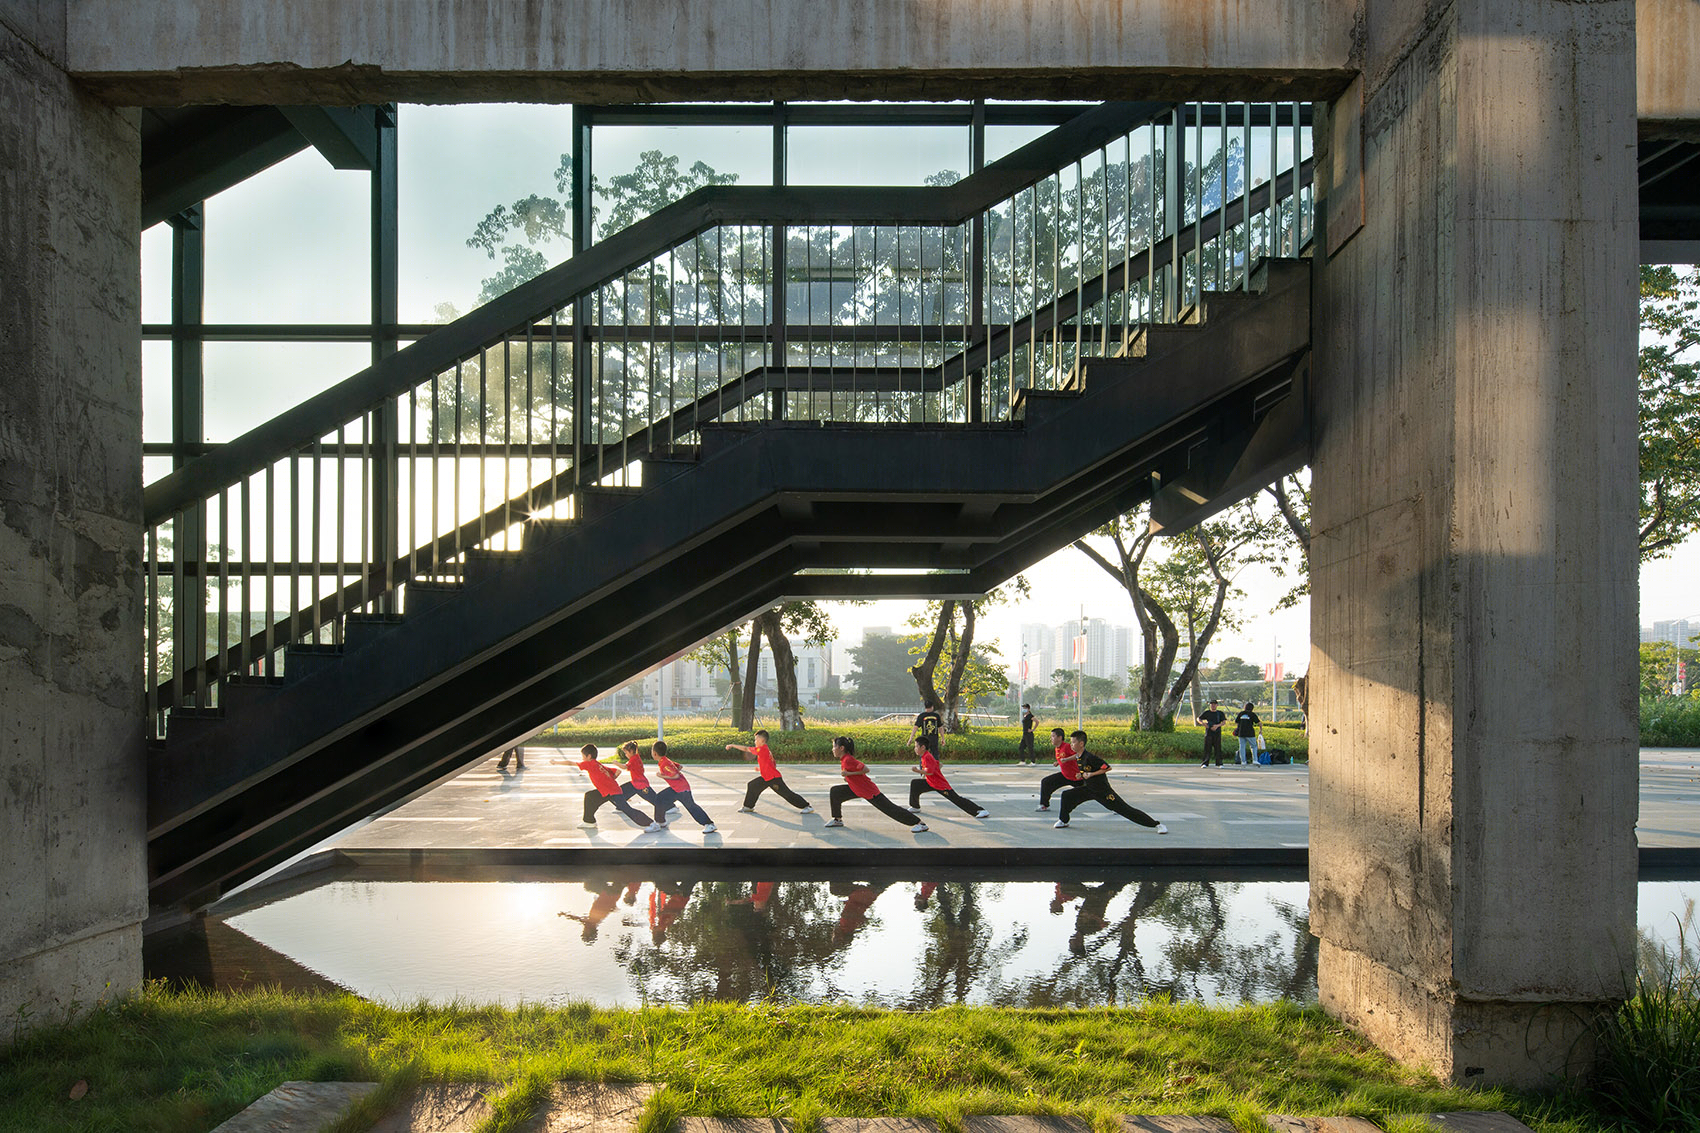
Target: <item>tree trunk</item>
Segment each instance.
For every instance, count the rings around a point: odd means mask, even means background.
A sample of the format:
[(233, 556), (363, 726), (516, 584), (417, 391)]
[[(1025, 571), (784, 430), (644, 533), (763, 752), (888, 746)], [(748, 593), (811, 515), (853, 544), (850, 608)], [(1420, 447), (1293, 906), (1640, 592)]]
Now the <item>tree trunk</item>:
[[(956, 641), (954, 658), (948, 678), (945, 699), (945, 731), (955, 733), (960, 730), (958, 707), (963, 679), (971, 651), (975, 628), (975, 610), (972, 602), (962, 602), (964, 623), (960, 636)], [(951, 625), (954, 632), (954, 617)]]
[(1191, 714), (1195, 720), (1200, 713), (1202, 704), (1199, 671), (1200, 666), (1196, 661), (1200, 658), (1196, 628), (1193, 620), (1189, 613), (1188, 628), (1189, 654), (1195, 659), (1195, 663), (1191, 666), (1192, 674), (1190, 682)]
[(728, 700), (731, 719), (731, 727), (737, 731), (745, 730), (746, 724), (742, 715), (742, 706), (743, 684), (740, 671), (738, 634), (735, 628), (725, 634), (726, 660), (729, 676)]
[[(1198, 667), (1200, 653), (1207, 648), (1220, 622), (1231, 580), (1220, 571), (1221, 551), (1200, 533), (1195, 531), (1194, 535), (1205, 555), (1215, 585), (1215, 594), (1210, 614), (1201, 633), (1197, 637), (1190, 657), (1164, 699), (1164, 714), (1173, 714)], [(1174, 632), (1171, 622), (1169, 632)]]
[(955, 600), (945, 600), (941, 605), (939, 617), (928, 650), (921, 663), (912, 667), (911, 673), (915, 677), (920, 698), (923, 704), (934, 704), (941, 703), (934, 680), (934, 675), (941, 652), (946, 632), (954, 623)]
[(777, 700), (781, 731), (787, 732), (804, 730), (796, 676), (796, 658), (784, 633), (779, 610), (775, 609), (762, 614), (757, 620), (768, 643), (774, 664)]
[(754, 730), (756, 695), (759, 677), (759, 658), (761, 650), (761, 641), (756, 622), (751, 622), (748, 650), (745, 668), (745, 677), (741, 702), (742, 727), (747, 730)]

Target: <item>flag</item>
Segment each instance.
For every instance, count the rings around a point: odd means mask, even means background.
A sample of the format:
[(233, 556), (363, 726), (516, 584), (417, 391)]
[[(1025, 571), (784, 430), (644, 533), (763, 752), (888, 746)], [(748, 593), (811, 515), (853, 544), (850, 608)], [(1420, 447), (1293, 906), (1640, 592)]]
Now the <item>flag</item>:
[(1087, 636), (1083, 634), (1073, 638), (1073, 653), (1072, 662), (1082, 664), (1086, 661), (1087, 647)]
[(1025, 656), (1020, 660), (1019, 673), (1021, 682), (1024, 683), (1029, 679), (1029, 663)]
[(1263, 667), (1264, 676), (1264, 680), (1269, 681), (1277, 681), (1282, 679), (1284, 671), (1284, 665), (1278, 661), (1273, 663), (1265, 663)]

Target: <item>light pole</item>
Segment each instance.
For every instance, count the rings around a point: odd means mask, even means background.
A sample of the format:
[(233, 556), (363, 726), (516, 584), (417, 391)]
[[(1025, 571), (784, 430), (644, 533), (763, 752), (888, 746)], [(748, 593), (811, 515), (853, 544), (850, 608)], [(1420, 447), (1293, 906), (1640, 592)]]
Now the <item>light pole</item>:
[(1077, 684), (1075, 693), (1077, 706), (1077, 730), (1083, 729), (1083, 687), (1084, 665), (1087, 649), (1087, 619), (1082, 604), (1081, 611), (1081, 632), (1077, 644)]

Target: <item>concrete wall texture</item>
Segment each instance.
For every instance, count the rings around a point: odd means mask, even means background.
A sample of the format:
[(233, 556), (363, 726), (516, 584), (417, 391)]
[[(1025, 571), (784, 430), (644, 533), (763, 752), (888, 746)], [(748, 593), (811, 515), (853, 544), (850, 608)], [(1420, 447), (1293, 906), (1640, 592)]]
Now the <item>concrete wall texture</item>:
[[(1323, 937), (1321, 986), (1327, 1006), (1398, 1055), (1452, 1077), (1534, 1083), (1562, 1067), (1584, 1018), (1622, 992), (1633, 937), (1634, 829), (1635, 138), (1641, 128), (1680, 132), (1700, 127), (1700, 7), (1691, 0), (1283, 0), (1123, 0), (1108, 3), (705, 0), (641, 20), (613, 0), (295, 0), (177, 0), (7, 0), (0, 24), (0, 496), (0, 762), (5, 794), (0, 826), (0, 1020), (22, 1005), (42, 1016), (136, 982), (144, 887), (138, 550), (140, 455), (136, 124), (113, 106), (186, 103), (1016, 96), (1348, 98), (1319, 137), (1361, 156), (1327, 168), (1339, 198), (1321, 210), (1336, 226), (1316, 275), (1313, 624), (1313, 928)], [(1507, 703), (1497, 676), (1533, 671), (1549, 694), (1539, 705)]]
[[(1437, 13), (1394, 3), (1372, 6), (1363, 109), (1365, 226), (1319, 269), (1316, 295), (1310, 921), (1321, 939), (1323, 1004), (1396, 1054), (1450, 1077), (1533, 1083), (1561, 1067), (1594, 1008), (1622, 995), (1634, 948), (1636, 775), (1634, 486), (1636, 477), (1634, 5), (1554, 5), (1531, 0), (1462, 0)], [(1538, 703), (1508, 704), (1502, 678), (1510, 672), (1544, 693)]]
[(51, 1019), (107, 995), (132, 991), (140, 981), (140, 924), (146, 913), (141, 699), (140, 515), (141, 463), (137, 173), (140, 147), (134, 116), (97, 102), (77, 88), (35, 43), (0, 27), (0, 220), (0, 706), (0, 1042), (21, 1014)]

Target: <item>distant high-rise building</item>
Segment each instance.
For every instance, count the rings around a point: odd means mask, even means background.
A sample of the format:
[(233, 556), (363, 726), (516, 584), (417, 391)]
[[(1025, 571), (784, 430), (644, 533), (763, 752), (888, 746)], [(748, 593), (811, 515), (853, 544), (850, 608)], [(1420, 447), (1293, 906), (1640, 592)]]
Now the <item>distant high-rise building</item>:
[(1695, 639), (1696, 635), (1700, 635), (1700, 617), (1688, 617), (1690, 618), (1658, 620), (1650, 626), (1641, 628), (1640, 639), (1642, 643), (1665, 642), (1673, 644), (1681, 648), (1693, 648), (1700, 644)]

